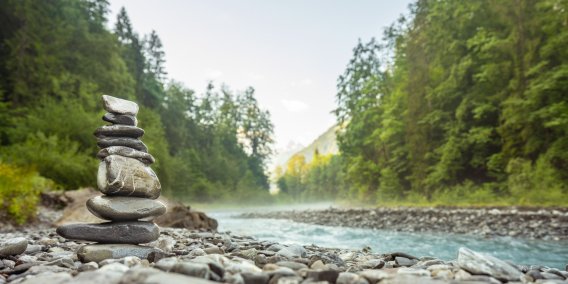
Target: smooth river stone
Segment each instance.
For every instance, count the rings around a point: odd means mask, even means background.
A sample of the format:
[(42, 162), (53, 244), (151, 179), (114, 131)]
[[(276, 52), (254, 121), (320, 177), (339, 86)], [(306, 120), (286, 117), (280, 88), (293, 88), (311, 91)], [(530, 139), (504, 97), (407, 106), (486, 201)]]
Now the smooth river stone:
[(28, 240), (22, 237), (16, 237), (18, 238), (14, 238), (5, 240), (0, 240), (0, 257), (4, 257), (12, 255), (18, 255), (24, 253), (28, 245)]
[(154, 157), (151, 154), (139, 151), (132, 148), (127, 147), (123, 146), (113, 146), (101, 149), (97, 154), (97, 157), (102, 160), (110, 155), (119, 155), (125, 157), (133, 158), (138, 160), (142, 162), (147, 165), (154, 163), (155, 161)]
[(140, 128), (134, 126), (122, 125), (106, 125), (96, 129), (94, 136), (103, 138), (106, 137), (122, 137), (139, 138), (144, 134), (144, 130)]
[(136, 116), (130, 115), (124, 115), (112, 113), (106, 113), (102, 118), (103, 120), (114, 124), (123, 125), (137, 126), (138, 121), (137, 120)]
[(118, 114), (122, 114), (136, 116), (139, 109), (138, 105), (134, 102), (114, 97), (113, 96), (103, 95), (102, 97), (103, 101), (104, 109), (109, 112)]
[(77, 252), (77, 255), (80, 261), (84, 263), (92, 262), (93, 261), (98, 263), (106, 259), (118, 259), (129, 256), (135, 256), (141, 259), (146, 259), (152, 262), (156, 261), (163, 257), (164, 253), (159, 249), (151, 247), (127, 244), (92, 244), (80, 247)]
[(157, 200), (135, 197), (111, 196), (97, 196), (88, 200), (86, 204), (89, 211), (99, 218), (108, 220), (119, 221), (124, 221), (137, 220), (143, 218), (162, 215), (166, 212), (166, 206), (161, 202)]
[(109, 222), (97, 224), (75, 224), (63, 225), (57, 228), (56, 232), (61, 236), (68, 239), (77, 240), (82, 240), (103, 243), (132, 244), (148, 243), (158, 239), (160, 234), (158, 226), (151, 222), (137, 221), (126, 221), (124, 222)]
[(114, 155), (109, 155), (100, 163), (97, 178), (97, 184), (100, 191), (106, 195), (119, 196), (146, 197), (145, 198), (155, 199), (159, 197), (161, 190), (161, 186), (157, 176), (152, 169), (136, 159)]
[(97, 145), (101, 148), (105, 148), (113, 146), (121, 146), (128, 147), (144, 152), (148, 153), (147, 147), (143, 142), (137, 139), (124, 137), (108, 137), (106, 138), (98, 138), (97, 141)]

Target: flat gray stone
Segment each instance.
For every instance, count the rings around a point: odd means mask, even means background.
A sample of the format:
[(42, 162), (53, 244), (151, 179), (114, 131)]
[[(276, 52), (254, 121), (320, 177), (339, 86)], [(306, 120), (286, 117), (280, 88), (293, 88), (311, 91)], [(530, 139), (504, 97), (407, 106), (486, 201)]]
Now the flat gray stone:
[(458, 252), (458, 265), (463, 269), (475, 275), (488, 275), (501, 280), (514, 281), (518, 281), (523, 274), (521, 272), (510, 264), (493, 256), (480, 253), (461, 247)]
[(136, 116), (139, 109), (138, 105), (134, 102), (122, 99), (107, 95), (103, 95), (102, 97), (104, 109), (109, 112), (119, 114), (123, 114)]
[(113, 113), (106, 113), (102, 118), (103, 120), (114, 124), (125, 125), (137, 126), (138, 121), (137, 120), (136, 116), (130, 115), (124, 115)]
[(133, 138), (125, 137), (107, 137), (103, 138), (97, 138), (97, 145), (101, 148), (105, 148), (113, 146), (121, 146), (128, 147), (147, 153), (148, 151), (147, 147), (141, 140)]
[(146, 197), (145, 198), (155, 199), (159, 197), (161, 190), (161, 185), (156, 175), (152, 169), (138, 160), (132, 158), (124, 157), (117, 155), (109, 155), (100, 163), (97, 178), (97, 184), (100, 191), (106, 195), (119, 196)]
[(63, 225), (57, 228), (56, 232), (61, 236), (68, 239), (89, 241), (102, 243), (131, 244), (149, 243), (159, 238), (159, 227), (152, 222), (136, 221), (125, 221), (123, 222), (111, 222), (96, 224), (73, 224)]
[(115, 196), (97, 196), (88, 200), (86, 204), (89, 211), (99, 218), (108, 220), (119, 221), (129, 221), (136, 220), (148, 217), (163, 215), (166, 211), (166, 207), (161, 201), (137, 197)]
[(146, 259), (151, 262), (153, 262), (163, 257), (164, 253), (160, 250), (152, 247), (127, 244), (92, 244), (83, 246), (77, 251), (77, 255), (80, 261), (84, 263), (93, 261), (98, 263), (106, 259), (117, 259), (129, 256), (136, 256), (142, 259)]
[(18, 255), (26, 251), (26, 249), (28, 245), (28, 240), (22, 237), (17, 237), (19, 238), (14, 238), (1, 241), (0, 242), (0, 257), (3, 257), (13, 255)]
[(149, 165), (155, 162), (154, 158), (151, 154), (139, 151), (129, 147), (121, 146), (112, 146), (105, 148), (101, 149), (97, 154), (97, 158), (104, 160), (107, 156), (112, 155), (117, 155), (136, 159), (142, 162), (147, 165)]
[(121, 125), (106, 125), (100, 127), (95, 130), (94, 135), (101, 138), (110, 137), (123, 137), (138, 138), (144, 135), (144, 130), (135, 126)]

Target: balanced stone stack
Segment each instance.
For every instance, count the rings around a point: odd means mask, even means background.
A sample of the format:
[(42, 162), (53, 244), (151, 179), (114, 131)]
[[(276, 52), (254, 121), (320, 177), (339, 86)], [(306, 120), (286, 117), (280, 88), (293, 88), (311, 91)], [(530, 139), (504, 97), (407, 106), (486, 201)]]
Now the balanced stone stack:
[(97, 144), (101, 149), (96, 156), (101, 160), (98, 171), (97, 180), (97, 186), (104, 195), (91, 198), (86, 204), (89, 211), (96, 216), (111, 222), (91, 224), (73, 224), (60, 226), (57, 230), (58, 234), (68, 239), (81, 240), (100, 243), (82, 246), (77, 252), (79, 259), (85, 262), (96, 261), (111, 258), (121, 258), (127, 256), (135, 256), (152, 260), (160, 250), (147, 246), (139, 246), (139, 244), (148, 243), (159, 238), (159, 227), (152, 222), (142, 220), (164, 214), (166, 210), (165, 204), (157, 200), (161, 191), (161, 185), (154, 171), (148, 166), (156, 160), (147, 151), (147, 147), (139, 138), (144, 134), (144, 130), (137, 127), (137, 119), (138, 105), (133, 102), (109, 96), (103, 95), (104, 109), (109, 112), (103, 116), (103, 120), (113, 124), (99, 127), (94, 133), (97, 138)]

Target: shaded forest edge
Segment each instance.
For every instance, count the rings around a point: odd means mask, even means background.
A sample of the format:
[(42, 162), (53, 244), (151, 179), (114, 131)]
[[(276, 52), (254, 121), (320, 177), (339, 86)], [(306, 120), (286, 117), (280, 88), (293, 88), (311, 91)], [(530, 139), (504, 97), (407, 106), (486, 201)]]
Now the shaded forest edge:
[(240, 91), (231, 90), (228, 86), (209, 84), (202, 95), (177, 82), (169, 79), (164, 68), (165, 56), (160, 38), (156, 32), (141, 36), (135, 30), (124, 8), (120, 10), (113, 24), (108, 21), (109, 5), (107, 0), (60, 0), (52, 1), (30, 0), (0, 0), (0, 111), (0, 216), (16, 223), (23, 223), (34, 217), (40, 192), (46, 190), (69, 190), (96, 185), (97, 162), (95, 156), (98, 150), (93, 132), (104, 123), (101, 95), (107, 94), (138, 102), (140, 109), (138, 116), (139, 126), (147, 132), (142, 138), (157, 161), (153, 166), (162, 184), (162, 194), (180, 201), (210, 201), (257, 202), (270, 199), (265, 165), (271, 150), (273, 127), (269, 113), (258, 105), (253, 87)]
[(293, 200), (302, 201), (337, 199), (366, 204), (425, 206), (435, 205), (480, 206), (568, 206), (568, 48), (568, 2), (551, 0), (461, 1), (433, 1), (423, 0), (410, 5), (409, 13), (385, 29), (383, 38), (359, 42), (345, 71), (338, 79), (337, 109), (333, 112), (337, 115), (339, 155), (322, 155), (315, 153), (311, 162), (301, 155), (293, 156), (285, 167), (276, 170), (279, 188)]

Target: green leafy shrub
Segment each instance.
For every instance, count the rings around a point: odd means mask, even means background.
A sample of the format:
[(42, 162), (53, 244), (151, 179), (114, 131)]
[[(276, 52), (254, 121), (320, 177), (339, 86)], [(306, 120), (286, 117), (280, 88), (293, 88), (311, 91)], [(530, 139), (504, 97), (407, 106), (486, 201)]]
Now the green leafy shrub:
[(33, 219), (35, 215), (39, 199), (39, 195), (42, 189), (54, 185), (51, 181), (42, 177), (34, 170), (22, 168), (0, 162), (0, 215), (3, 220), (10, 220), (17, 224), (22, 224)]

